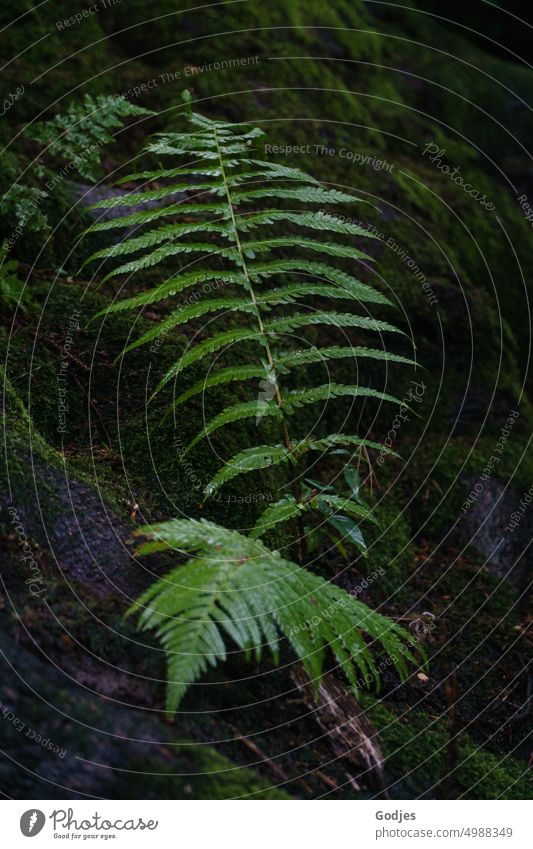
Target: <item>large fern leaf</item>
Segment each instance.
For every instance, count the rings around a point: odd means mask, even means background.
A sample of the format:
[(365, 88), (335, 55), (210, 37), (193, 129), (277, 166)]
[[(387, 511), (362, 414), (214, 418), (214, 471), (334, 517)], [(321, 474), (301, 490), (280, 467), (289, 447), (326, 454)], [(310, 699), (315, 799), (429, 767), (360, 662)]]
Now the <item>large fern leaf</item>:
[(408, 664), (417, 662), (409, 647), (409, 634), (344, 591), (265, 547), (262, 542), (204, 520), (174, 520), (139, 531), (151, 540), (140, 549), (140, 555), (168, 549), (194, 556), (153, 584), (128, 611), (139, 615), (139, 628), (144, 631), (154, 629), (166, 652), (168, 665), (167, 712), (175, 711), (189, 686), (199, 679), (208, 668), (226, 659), (229, 653), (253, 651), (259, 660), (265, 647), (278, 659), (281, 644), (288, 643), (303, 663), (314, 685), (318, 686), (325, 667), (328, 648), (333, 664), (339, 666), (354, 689), (361, 688), (361, 677), (371, 672), (377, 685), (380, 678), (373, 657), (375, 651), (386, 650), (402, 678), (407, 674)]

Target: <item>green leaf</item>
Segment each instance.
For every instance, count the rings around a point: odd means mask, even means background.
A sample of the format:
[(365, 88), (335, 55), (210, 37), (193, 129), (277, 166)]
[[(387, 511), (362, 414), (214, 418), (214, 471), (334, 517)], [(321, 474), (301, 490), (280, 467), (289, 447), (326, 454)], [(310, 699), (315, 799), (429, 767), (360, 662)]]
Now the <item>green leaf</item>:
[(295, 212), (287, 210), (271, 209), (243, 216), (239, 221), (239, 229), (244, 232), (254, 229), (259, 226), (282, 223), (290, 223), (320, 231), (329, 231), (349, 235), (361, 236), (372, 239), (377, 237), (367, 228), (360, 224), (345, 221), (338, 216), (326, 214), (322, 212), (315, 213), (307, 212)]
[(325, 189), (321, 187), (302, 187), (282, 189), (275, 187), (263, 189), (257, 189), (234, 193), (232, 197), (233, 203), (237, 205), (240, 203), (263, 198), (274, 198), (296, 200), (306, 203), (316, 203), (333, 204), (342, 202), (359, 203), (367, 203), (363, 199), (334, 189)]
[(174, 408), (182, 404), (194, 396), (202, 393), (215, 386), (226, 384), (231, 382), (248, 380), (254, 378), (263, 378), (265, 374), (264, 366), (246, 365), (242, 366), (231, 366), (209, 374), (209, 375), (195, 384), (180, 395), (173, 403)]
[(287, 521), (302, 513), (306, 509), (305, 505), (298, 503), (292, 495), (287, 495), (278, 501), (268, 506), (262, 513), (253, 529), (250, 532), (249, 536), (254, 539), (260, 537), (265, 533), (273, 528), (277, 524)]
[(362, 316), (357, 316), (350, 313), (318, 313), (297, 314), (284, 318), (272, 320), (264, 324), (267, 333), (285, 332), (309, 325), (320, 324), (338, 327), (357, 327), (378, 332), (391, 332), (402, 333), (404, 332), (386, 322)]
[(343, 472), (345, 480), (353, 495), (356, 499), (359, 497), (359, 493), (361, 484), (360, 475), (356, 468), (352, 466), (344, 466)]
[(230, 480), (239, 475), (289, 461), (290, 455), (286, 447), (281, 445), (259, 445), (244, 450), (237, 454), (222, 467), (204, 489), (204, 493), (207, 497), (213, 494), (219, 488)]
[(339, 514), (335, 514), (327, 518), (328, 523), (340, 533), (343, 541), (347, 540), (353, 543), (366, 556), (368, 549), (361, 530), (359, 527), (350, 517)]
[(370, 521), (377, 526), (378, 522), (372, 511), (368, 506), (345, 497), (323, 492), (315, 497), (314, 502), (327, 508), (331, 508), (335, 511), (342, 511), (357, 519)]

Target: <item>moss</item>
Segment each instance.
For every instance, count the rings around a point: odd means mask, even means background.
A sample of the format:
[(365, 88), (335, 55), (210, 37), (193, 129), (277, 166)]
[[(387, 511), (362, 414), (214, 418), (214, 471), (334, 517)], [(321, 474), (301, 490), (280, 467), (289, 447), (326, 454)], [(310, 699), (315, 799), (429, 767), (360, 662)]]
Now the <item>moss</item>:
[(383, 569), (384, 574), (372, 589), (371, 594), (373, 603), (386, 599), (389, 603), (400, 604), (402, 600), (406, 598), (409, 591), (407, 584), (409, 580), (410, 564), (412, 559), (411, 536), (411, 529), (405, 512), (400, 512), (392, 499), (386, 498), (380, 504), (376, 512), (379, 523), (379, 529), (369, 527), (366, 533), (370, 550), (368, 561), (368, 570)]
[(210, 746), (196, 745), (184, 742), (182, 746), (175, 744), (177, 764), (162, 767), (160, 763), (153, 763), (148, 759), (137, 759), (132, 764), (133, 776), (130, 776), (115, 788), (116, 798), (146, 798), (147, 782), (147, 773), (156, 772), (148, 777), (149, 798), (166, 799), (243, 799), (287, 800), (291, 797), (282, 790), (269, 785), (265, 779), (252, 769), (234, 764)]
[[(116, 362), (129, 338), (152, 326), (148, 320), (137, 320), (133, 331), (131, 315), (110, 316), (100, 325), (87, 323), (107, 302), (107, 298), (66, 283), (36, 283), (32, 290), (36, 303), (46, 307), (46, 332), (34, 339), (30, 322), (11, 338), (8, 348), (7, 373), (19, 384), (22, 398), (45, 441), (67, 460), (71, 471), (106, 492), (121, 514), (136, 500), (145, 514), (155, 511), (157, 515), (205, 515), (235, 527), (250, 528), (264, 504), (275, 499), (284, 479), (280, 470), (266, 471), (224, 488), (220, 495), (203, 506), (203, 488), (223, 462), (251, 442), (254, 423), (233, 424), (202, 444), (182, 462), (179, 457), (200, 428), (203, 415), (208, 420), (230, 403), (224, 387), (177, 409), (174, 415), (168, 415), (173, 389), (148, 403), (148, 397), (163, 374), (179, 357), (188, 340), (178, 334), (168, 338), (155, 352), (145, 345)], [(200, 379), (202, 368), (191, 368), (180, 382), (180, 392)], [(262, 422), (262, 440), (266, 442), (281, 440), (272, 422)], [(228, 364), (235, 357), (255, 356), (255, 350), (242, 350), (228, 353)], [(65, 423), (60, 418), (60, 387), (67, 406)], [(68, 368), (61, 365), (65, 343), (69, 344)]]
[(36, 9), (32, 0), (6, 0), (2, 6), (2, 14), (5, 22), (22, 21), (18, 26), (11, 26), (9, 44), (6, 40), (0, 56), (7, 64), (5, 72), (5, 87), (13, 92), (20, 83), (26, 88), (23, 95), (12, 108), (11, 122), (20, 123), (35, 119), (42, 114), (43, 106), (43, 87), (46, 92), (46, 104), (49, 109), (56, 101), (74, 92), (79, 86), (94, 93), (101, 93), (106, 84), (102, 77), (94, 72), (94, 68), (107, 68), (109, 59), (100, 25), (102, 14), (87, 15), (80, 23), (61, 27), (62, 22), (82, 10), (73, 8), (67, 0), (57, 0), (52, 7)]
[(484, 750), (465, 732), (460, 733), (457, 757), (449, 760), (449, 749), (450, 733), (445, 722), (422, 711), (410, 710), (404, 715), (369, 696), (363, 696), (363, 703), (369, 719), (379, 731), (382, 750), (386, 760), (385, 769), (394, 785), (393, 795), (400, 798), (411, 798), (415, 795), (430, 798), (440, 797), (445, 791), (443, 782), (452, 782), (454, 787), (452, 798), (493, 799), (520, 799), (531, 798), (531, 787), (526, 775), (526, 765), (512, 757), (493, 754)]

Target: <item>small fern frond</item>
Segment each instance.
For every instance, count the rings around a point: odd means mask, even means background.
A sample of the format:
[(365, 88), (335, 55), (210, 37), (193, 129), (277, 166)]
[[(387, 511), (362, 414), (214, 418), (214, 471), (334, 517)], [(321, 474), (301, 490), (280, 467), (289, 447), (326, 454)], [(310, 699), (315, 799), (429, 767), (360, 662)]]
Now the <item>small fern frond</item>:
[(124, 98), (110, 95), (101, 95), (94, 98), (90, 94), (86, 94), (82, 103), (71, 102), (68, 107), (66, 113), (57, 115), (49, 121), (30, 123), (24, 131), (27, 136), (47, 146), (47, 152), (54, 156), (59, 156), (76, 168), (80, 176), (94, 183), (98, 179), (103, 148), (114, 141), (114, 132), (123, 126), (127, 118), (141, 116), (153, 116), (154, 112), (139, 106)]
[(372, 655), (373, 650), (382, 648), (390, 655), (401, 677), (406, 677), (409, 663), (417, 663), (409, 634), (341, 589), (269, 550), (259, 541), (204, 520), (175, 520), (143, 529), (139, 533), (154, 540), (140, 549), (141, 555), (165, 548), (192, 555), (191, 559), (154, 583), (132, 606), (128, 614), (137, 614), (140, 631), (154, 630), (167, 655), (168, 675), (166, 708), (169, 715), (178, 708), (187, 689), (209, 669), (238, 651), (248, 655), (252, 648), (259, 660), (264, 647), (269, 647), (276, 661), (281, 641), (288, 643), (304, 665), (313, 683), (317, 688), (324, 671), (327, 649), (354, 688), (361, 689), (360, 678), (373, 669), (377, 684), (379, 677)]

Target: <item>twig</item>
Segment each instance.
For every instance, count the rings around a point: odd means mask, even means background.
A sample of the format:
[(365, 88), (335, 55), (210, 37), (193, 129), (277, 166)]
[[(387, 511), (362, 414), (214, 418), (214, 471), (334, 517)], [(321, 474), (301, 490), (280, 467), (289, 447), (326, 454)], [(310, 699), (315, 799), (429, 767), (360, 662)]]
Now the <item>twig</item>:
[(236, 735), (236, 739), (240, 741), (260, 759), (261, 763), (270, 768), (270, 769), (278, 778), (284, 782), (289, 782), (295, 780), (299, 781), (305, 788), (308, 793), (312, 795), (312, 790), (303, 778), (291, 779), (279, 765), (273, 761), (259, 748), (255, 742), (239, 733), (237, 729), (233, 728), (233, 730)]

